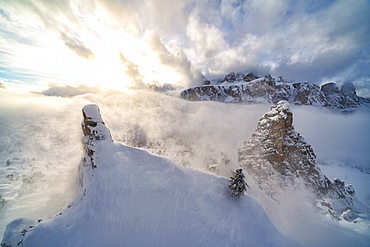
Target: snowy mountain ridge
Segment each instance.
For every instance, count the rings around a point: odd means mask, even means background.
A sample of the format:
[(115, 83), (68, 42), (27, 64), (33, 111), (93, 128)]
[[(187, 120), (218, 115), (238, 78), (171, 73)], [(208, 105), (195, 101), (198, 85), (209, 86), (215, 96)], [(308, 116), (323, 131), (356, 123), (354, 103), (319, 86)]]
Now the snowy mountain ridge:
[(228, 103), (273, 103), (275, 104), (281, 100), (285, 100), (296, 105), (310, 105), (323, 107), (327, 107), (344, 112), (349, 112), (361, 106), (370, 106), (370, 99), (357, 96), (355, 88), (352, 83), (348, 82), (342, 85), (341, 90), (333, 82), (320, 86), (306, 82), (289, 83), (284, 81), (281, 77), (277, 80), (269, 75), (261, 77), (252, 73), (244, 74), (236, 74), (233, 71), (225, 76), (224, 80), (204, 80), (204, 85), (187, 89), (181, 92), (181, 97), (188, 100), (197, 101), (218, 101)]
[(6, 246), (111, 246), (246, 246), (298, 246), (278, 232), (261, 207), (254, 199), (246, 195), (237, 200), (230, 197), (226, 179), (188, 168), (177, 166), (169, 160), (149, 153), (143, 150), (128, 147), (120, 143), (112, 142), (109, 131), (102, 120), (97, 105), (88, 105), (83, 108), (84, 120), (82, 124), (84, 132), (83, 140), (86, 152), (82, 172), (83, 191), (78, 199), (67, 209), (55, 217), (38, 223), (33, 227), (26, 227), (29, 221), (20, 219), (9, 223), (2, 243)]

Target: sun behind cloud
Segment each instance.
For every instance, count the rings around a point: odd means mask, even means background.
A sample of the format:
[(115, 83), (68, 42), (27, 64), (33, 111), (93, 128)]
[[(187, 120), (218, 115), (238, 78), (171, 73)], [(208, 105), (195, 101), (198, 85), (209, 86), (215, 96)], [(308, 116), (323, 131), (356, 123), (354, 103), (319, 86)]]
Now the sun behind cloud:
[[(19, 2), (14, 6), (8, 2), (8, 12), (2, 11), (3, 19), (5, 15), (9, 17), (5, 25), (6, 29), (18, 24), (21, 30), (23, 23), (33, 23), (31, 28), (14, 38), (28, 39), (28, 44), (13, 41), (12, 37), (3, 38), (1, 44), (5, 49), (8, 57), (5, 62), (12, 70), (26, 71), (30, 74), (39, 75), (38, 84), (44, 84), (51, 81), (68, 84), (84, 84), (88, 86), (98, 86), (121, 90), (131, 87), (156, 82), (176, 84), (188, 84), (190, 64), (185, 54), (178, 50), (173, 53), (164, 45), (158, 33), (150, 30), (141, 31), (138, 27), (132, 25), (132, 21), (127, 25), (118, 23), (107, 10), (98, 5), (92, 8), (80, 3), (71, 4), (70, 14), (74, 16), (72, 20), (65, 17), (69, 14), (62, 15), (58, 12), (50, 16), (50, 20), (45, 21), (44, 15), (40, 14), (42, 8), (40, 6), (38, 11), (20, 15), (13, 11), (12, 7), (22, 7), (29, 11), (31, 11)], [(13, 18), (22, 18), (22, 22), (15, 22)], [(42, 1), (36, 1), (41, 6), (45, 7)], [(38, 4), (32, 7), (38, 8)]]
[(366, 71), (370, 63), (369, 52), (370, 4), (366, 1), (349, 0), (299, 1), (262, 1), (258, 0), (242, 1), (184, 0), (180, 1), (164, 0), (120, 0), (72, 0), (60, 1), (38, 0), (3, 0), (0, 4), (0, 50), (0, 78), (4, 81), (9, 81), (35, 84), (49, 82), (107, 87), (120, 90), (129, 87), (152, 83), (169, 83), (182, 88), (202, 84), (202, 76), (212, 79), (219, 78), (230, 72), (251, 72), (276, 76), (282, 76), (289, 81), (307, 81), (319, 84), (333, 80), (340, 85), (348, 81), (352, 81), (362, 96), (369, 94), (369, 75)]

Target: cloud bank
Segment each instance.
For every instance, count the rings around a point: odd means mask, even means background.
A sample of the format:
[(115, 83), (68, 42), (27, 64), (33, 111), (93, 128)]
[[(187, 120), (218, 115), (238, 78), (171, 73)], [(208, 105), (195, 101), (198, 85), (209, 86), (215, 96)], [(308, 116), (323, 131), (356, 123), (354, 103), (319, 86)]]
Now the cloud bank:
[[(265, 1), (236, 1), (190, 0), (174, 1), (166, 0), (154, 1), (144, 0), (132, 1), (94, 0), (80, 1), (76, 0), (58, 1), (37, 0), (29, 1), (3, 1), (0, 5), (0, 31), (2, 35), (0, 42), (1, 52), (7, 54), (6, 58), (0, 58), (0, 66), (9, 70), (26, 70), (46, 79), (55, 81), (105, 85), (116, 88), (120, 85), (129, 85), (135, 83), (150, 83), (155, 81), (180, 85), (184, 87), (199, 84), (203, 75), (211, 79), (217, 78), (229, 72), (253, 72), (263, 74), (281, 75), (288, 80), (321, 83), (335, 81), (339, 84), (349, 81), (354, 82), (360, 96), (370, 97), (370, 73), (368, 69), (370, 65), (370, 29), (369, 2), (353, 0)], [(130, 66), (122, 62), (122, 56), (134, 66), (138, 74), (132, 79)]]

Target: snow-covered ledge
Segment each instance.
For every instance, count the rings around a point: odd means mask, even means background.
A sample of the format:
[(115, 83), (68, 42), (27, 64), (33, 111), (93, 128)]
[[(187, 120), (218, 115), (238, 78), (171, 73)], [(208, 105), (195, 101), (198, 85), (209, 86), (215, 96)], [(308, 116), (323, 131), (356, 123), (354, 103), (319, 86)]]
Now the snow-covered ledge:
[(100, 111), (98, 106), (94, 104), (91, 104), (84, 106), (82, 110), (84, 119), (83, 118), (82, 127), (84, 135), (84, 142), (85, 142), (89, 140), (91, 141), (96, 140), (108, 140), (112, 141), (111, 135), (109, 130), (105, 125), (100, 114)]

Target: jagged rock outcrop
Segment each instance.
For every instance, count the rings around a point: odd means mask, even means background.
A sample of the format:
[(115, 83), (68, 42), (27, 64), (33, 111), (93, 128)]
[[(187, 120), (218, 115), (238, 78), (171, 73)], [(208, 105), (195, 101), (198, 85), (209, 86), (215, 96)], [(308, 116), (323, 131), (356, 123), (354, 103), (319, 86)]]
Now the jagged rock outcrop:
[(362, 105), (370, 105), (370, 99), (363, 98), (356, 95), (355, 88), (352, 83), (345, 83), (340, 90), (334, 83), (325, 84), (321, 88), (317, 85), (306, 82), (294, 83), (285, 83), (281, 77), (277, 80), (269, 75), (260, 77), (252, 73), (244, 74), (236, 74), (233, 72), (226, 75), (224, 79), (212, 82), (208, 80), (203, 86), (186, 89), (180, 93), (182, 98), (194, 101), (217, 101), (229, 103), (273, 103), (275, 104), (281, 100), (285, 100), (296, 105), (310, 105), (324, 107), (328, 107), (339, 110), (351, 109), (356, 108)]
[(250, 72), (251, 73), (246, 74), (243, 78), (244, 81), (249, 82), (259, 78), (258, 76)]
[(346, 104), (345, 98), (338, 87), (337, 86), (334, 82), (330, 82), (332, 83), (328, 83), (321, 86), (321, 90), (325, 96), (327, 100), (331, 105), (332, 106), (339, 109), (344, 109)]
[(349, 82), (343, 84), (340, 90), (335, 83), (331, 82), (321, 86), (321, 91), (323, 92), (331, 107), (338, 109), (351, 109), (356, 108), (362, 105), (370, 105), (370, 99), (357, 96), (355, 88), (353, 84)]
[(342, 95), (345, 97), (346, 101), (347, 104), (351, 106), (355, 106), (359, 104), (360, 102), (359, 98), (356, 94), (356, 92), (355, 88), (353, 84), (349, 82), (347, 82), (342, 85), (341, 90)]
[(304, 83), (294, 83), (293, 86), (296, 90), (296, 93), (294, 99), (294, 104), (312, 105), (321, 106), (327, 106), (329, 105), (325, 97), (325, 96), (318, 85), (314, 84), (310, 84), (306, 82), (302, 82)]
[[(217, 85), (206, 85), (187, 89), (181, 92), (181, 96), (182, 98), (194, 101), (217, 101), (231, 103), (241, 103), (239, 102), (253, 103), (272, 102), (274, 93), (276, 91), (275, 86), (275, 80), (264, 77), (256, 79), (247, 83), (239, 77), (234, 77), (236, 74), (230, 75), (225, 76), (224, 83)], [(234, 78), (240, 79), (235, 82)], [(248, 80), (249, 77), (245, 79)]]
[(224, 81), (229, 82), (234, 82), (236, 80), (236, 76), (234, 72), (230, 72), (232, 73), (227, 74), (224, 79)]
[[(336, 218), (345, 218), (343, 214), (347, 211), (355, 209), (355, 202), (359, 203), (355, 196), (355, 192), (350, 185), (346, 185), (338, 179), (331, 181), (322, 173), (316, 162), (316, 156), (312, 148), (299, 133), (294, 130), (293, 123), (293, 114), (287, 101), (280, 101), (276, 105), (271, 107), (270, 111), (263, 115), (259, 121), (257, 129), (253, 134), (250, 139), (243, 144), (238, 151), (239, 165), (246, 170), (249, 175), (251, 175), (258, 186), (263, 192), (275, 200), (279, 200), (278, 193), (288, 188), (290, 189), (303, 187), (313, 192), (317, 197), (319, 205)], [(354, 213), (351, 218), (357, 218)]]

